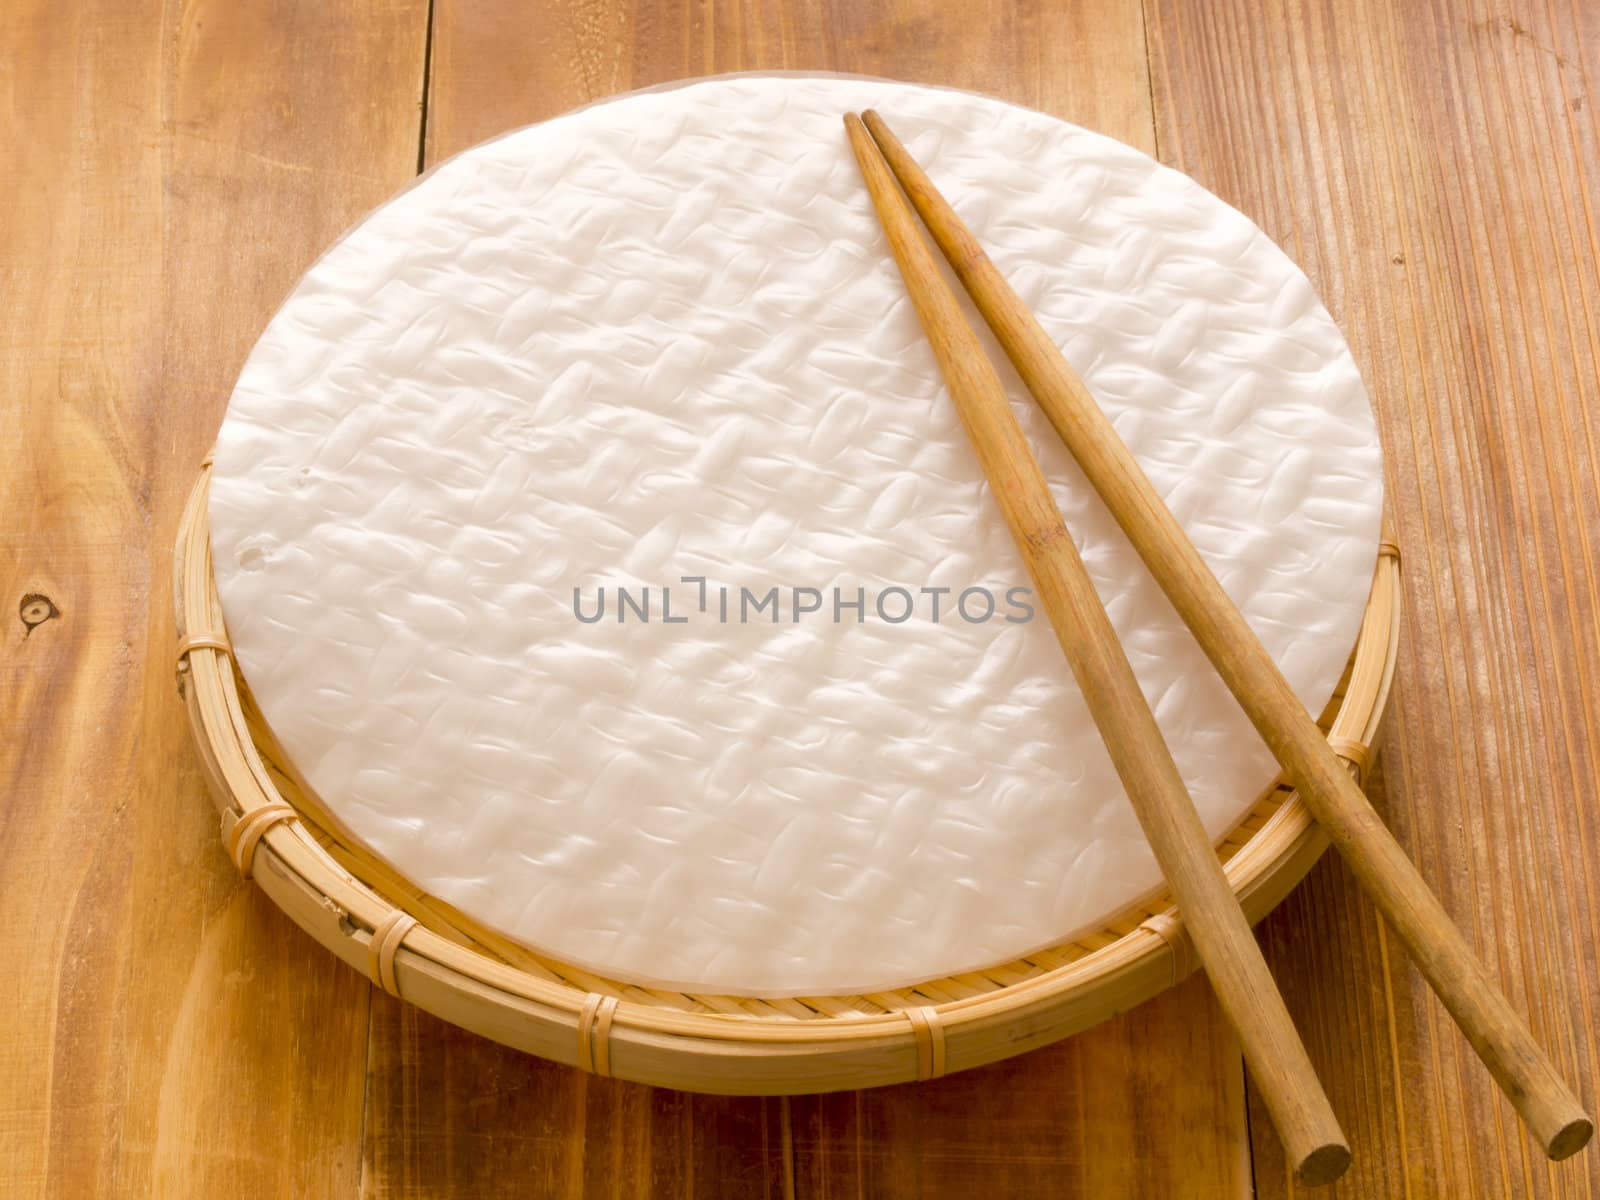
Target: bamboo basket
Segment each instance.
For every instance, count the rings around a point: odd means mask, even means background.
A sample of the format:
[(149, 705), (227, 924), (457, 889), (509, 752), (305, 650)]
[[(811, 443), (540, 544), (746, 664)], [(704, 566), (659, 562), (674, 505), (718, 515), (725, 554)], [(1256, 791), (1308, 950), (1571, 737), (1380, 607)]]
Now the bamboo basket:
[[(515, 1048), (602, 1075), (694, 1091), (728, 1094), (795, 1094), (891, 1084), (972, 1068), (1046, 1045), (1130, 1008), (1187, 977), (1198, 965), (1186, 932), (1165, 894), (1154, 895), (1088, 934), (999, 967), (872, 995), (761, 999), (655, 990), (610, 980), (529, 952), (425, 894), (346, 839), (276, 745), (231, 657), (212, 571), (207, 511), (209, 459), (185, 507), (175, 557), (178, 682), (227, 845), (238, 868), (308, 933), (379, 986), (436, 1016)], [(1399, 632), (1399, 553), (1385, 535), (1356, 647), (1320, 725), (1360, 779), (1366, 770), (1390, 691)], [(1312, 866), (1327, 845), (1296, 793), (1280, 782), (1267, 790), (1219, 848), (1227, 875), (1252, 923), (1276, 905)]]

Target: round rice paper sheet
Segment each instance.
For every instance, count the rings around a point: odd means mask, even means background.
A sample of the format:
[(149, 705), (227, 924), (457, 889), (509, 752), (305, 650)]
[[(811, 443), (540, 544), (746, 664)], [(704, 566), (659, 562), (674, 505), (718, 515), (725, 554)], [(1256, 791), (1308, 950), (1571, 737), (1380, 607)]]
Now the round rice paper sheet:
[[(501, 137), (449, 160), (368, 217), (309, 269), (243, 366), (217, 445), (209, 500), (216, 578), (238, 664), (281, 745), (346, 834), (437, 898), (534, 950), (611, 977), (698, 992), (785, 995), (868, 992), (992, 966), (1090, 929), (1159, 885), (1158, 871), (949, 401), (844, 139), (842, 113), (876, 106), (908, 144), (1071, 360), (1310, 710), (1324, 707), (1353, 647), (1370, 585), (1382, 508), (1380, 451), (1368, 400), (1346, 344), (1301, 271), (1250, 221), (1190, 180), (1127, 146), (1047, 116), (974, 94), (861, 79), (733, 77), (616, 99)], [(1274, 780), (1276, 764), (1007, 365), (1002, 368), (1016, 408), (1210, 833), (1225, 834)]]

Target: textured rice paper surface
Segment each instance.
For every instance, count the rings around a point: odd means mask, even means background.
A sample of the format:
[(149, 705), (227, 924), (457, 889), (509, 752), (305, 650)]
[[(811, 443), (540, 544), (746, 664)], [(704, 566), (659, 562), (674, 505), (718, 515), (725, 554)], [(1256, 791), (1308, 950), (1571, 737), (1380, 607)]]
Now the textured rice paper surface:
[[(283, 747), (347, 833), (427, 891), (530, 948), (623, 980), (751, 995), (871, 991), (997, 964), (1091, 927), (1160, 883), (1156, 866), (1046, 621), (1006, 602), (1028, 580), (946, 394), (848, 150), (840, 114), (871, 105), (883, 110), (1068, 356), (1311, 710), (1325, 705), (1354, 644), (1370, 583), (1381, 516), (1381, 458), (1370, 407), (1346, 343), (1302, 274), (1250, 221), (1188, 179), (1129, 147), (1046, 116), (975, 95), (860, 79), (746, 76), (621, 98), (500, 138), (450, 160), (365, 220), (313, 266), (269, 325), (241, 373), (217, 446), (209, 504), (218, 586), (239, 664)], [(1274, 779), (1276, 764), (1007, 366), (1006, 385), (1209, 830), (1220, 837)], [(651, 621), (616, 620), (616, 587), (651, 588)], [(775, 588), (781, 611), (738, 621), (740, 591)], [(953, 605), (971, 587), (996, 596), (995, 617), (969, 622)], [(793, 588), (817, 588), (825, 608), (793, 618)], [(867, 606), (833, 621), (832, 588)], [(661, 587), (671, 587), (674, 623), (661, 621)]]

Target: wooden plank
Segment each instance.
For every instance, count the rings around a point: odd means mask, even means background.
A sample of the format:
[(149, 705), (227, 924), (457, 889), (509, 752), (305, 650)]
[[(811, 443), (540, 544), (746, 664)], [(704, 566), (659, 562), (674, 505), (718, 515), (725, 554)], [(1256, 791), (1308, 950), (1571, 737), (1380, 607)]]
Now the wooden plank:
[(378, 993), (374, 997), (368, 1115), (363, 1150), (363, 1197), (384, 1200), (393, 1197), (722, 1197), (741, 1200), (781, 1200), (784, 1156), (782, 1103), (778, 1099), (708, 1097), (604, 1079), (509, 1050)]
[(0, 831), (0, 948), (11, 978), (0, 994), (0, 1191), (7, 1195), (326, 1195), (356, 1190), (368, 986), (303, 937), (226, 864), (173, 686), (170, 560), (179, 510), (246, 350), (285, 290), (327, 240), (414, 171), (426, 3), (169, 5), (106, 0), (70, 5), (18, 0), (0, 11), (11, 166), (0, 200), (0, 270), (9, 303), (0, 346), (6, 418), (0, 422), (0, 603), (0, 767), (5, 809)]
[(699, 75), (764, 69), (855, 72), (989, 92), (1091, 126), (1149, 151), (1154, 147), (1142, 15), (1135, 0), (1068, 0), (1062, 3), (965, 0), (910, 14), (893, 4), (788, 0), (707, 0), (678, 6), (654, 0), (545, 0), (532, 6), (508, 0), (436, 0), (426, 158), (432, 163), (498, 133), (613, 94)]
[[(1150, 36), (1161, 154), (1252, 214), (1305, 266), (1345, 328), (1376, 400), (1388, 452), (1388, 484), (1405, 558), (1406, 632), (1386, 755), (1387, 807), (1394, 828), (1592, 1108), (1600, 1072), (1599, 833), (1587, 795), (1600, 758), (1600, 629), (1597, 625), (1600, 389), (1599, 256), (1593, 213), (1600, 159), (1588, 106), (1600, 54), (1600, 11), (1563, 0), (1530, 0), (1504, 8), (1470, 0), (1402, 5), (1305, 0), (1266, 12), (1245, 0), (1152, 0)], [(1465, 1043), (1337, 864), (1326, 864), (1262, 929), (1279, 976), (1322, 1063), (1357, 1158), (1341, 1196), (1590, 1196), (1598, 1184), (1593, 1152), (1553, 1166), (1539, 1156)], [(1260, 1195), (1291, 1194), (1275, 1146), (1253, 1119)]]
[(1093, 1030), (1035, 1053), (937, 1081), (791, 1102), (799, 1196), (825, 1200), (834, 1197), (1075, 1197), (1094, 1198), (1181, 1196), (1188, 1200), (1249, 1196), (1250, 1176), (1240, 1053), (1203, 978), (1198, 978)]
[[(793, 1186), (797, 1195), (971, 1195), (975, 1184), (1007, 1180), (1026, 1194), (1244, 1196), (1250, 1187), (1239, 1054), (1203, 984), (1195, 984), (1066, 1045), (933, 1086), (794, 1100), (792, 1176), (774, 1147), (772, 1101), (698, 1099), (595, 1081), (451, 1033), (415, 1015), (374, 1021), (373, 1086), (365, 1154), (373, 1194), (420, 1196), (447, 1185), (465, 1195), (519, 1194), (532, 1172), (546, 1172), (535, 1193), (570, 1195), (606, 1161), (625, 1191), (652, 1177), (668, 1195), (728, 1174), (759, 1194)], [(956, 4), (908, 15), (890, 4), (714, 3), (675, 5), (546, 0), (537, 5), (436, 0), (426, 142), (430, 163), (500, 132), (624, 90), (697, 75), (744, 70), (840, 70), (986, 90), (1091, 125), (1148, 150), (1154, 146), (1141, 11), (1131, 2)], [(538, 1080), (483, 1102), (484, 1129), (505, 1118), (537, 1134), (473, 1156), (436, 1134), (441, 1114), (464, 1110), (460, 1092), (481, 1078)], [(428, 1026), (429, 1052), (411, 1052), (409, 1029)]]

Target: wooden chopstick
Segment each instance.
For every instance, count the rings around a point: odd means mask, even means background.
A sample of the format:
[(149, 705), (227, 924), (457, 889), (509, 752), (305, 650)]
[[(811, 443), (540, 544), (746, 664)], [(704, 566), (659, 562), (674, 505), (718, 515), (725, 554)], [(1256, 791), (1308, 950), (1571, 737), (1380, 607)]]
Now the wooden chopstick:
[(1036, 400), (1275, 755), (1310, 810), (1398, 935), (1463, 1032), (1551, 1159), (1566, 1158), (1589, 1142), (1593, 1123), (1384, 824), (1249, 626), (1197, 552), (1081, 380), (931, 181), (877, 114), (869, 111), (864, 121), (891, 170)]
[(957, 408), (1052, 625), (1149, 842), (1168, 881), (1220, 1003), (1238, 1035), (1248, 1063), (1300, 1179), (1309, 1186), (1329, 1182), (1343, 1173), (1351, 1157), (1342, 1133), (1130, 665), (1017, 420), (995, 368), (960, 309), (889, 170), (859, 118), (845, 118), (850, 140), (909, 292)]

